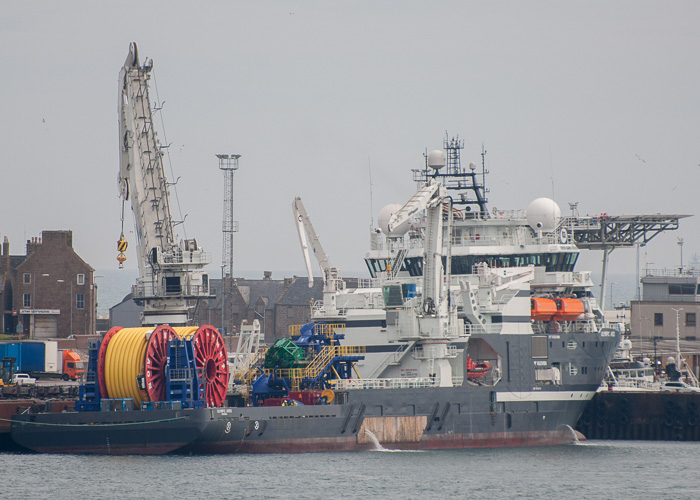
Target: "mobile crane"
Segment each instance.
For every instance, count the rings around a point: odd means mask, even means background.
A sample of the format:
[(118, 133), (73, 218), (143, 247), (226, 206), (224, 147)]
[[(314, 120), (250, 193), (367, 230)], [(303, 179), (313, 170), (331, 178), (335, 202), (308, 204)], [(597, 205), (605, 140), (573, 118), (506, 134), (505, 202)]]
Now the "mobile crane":
[(126, 258), (124, 252), (127, 246), (124, 236), (124, 204), (130, 200), (134, 217), (139, 275), (132, 293), (134, 300), (144, 305), (141, 321), (144, 326), (167, 324), (174, 326), (186, 326), (189, 322), (189, 307), (192, 300), (210, 297), (208, 274), (202, 270), (210, 261), (210, 255), (200, 248), (194, 238), (177, 241), (171, 211), (169, 185), (164, 170), (163, 160), (164, 152), (154, 127), (153, 110), (150, 103), (148, 85), (153, 64), (150, 59), (140, 65), (136, 43), (131, 43), (128, 55), (119, 76), (119, 101), (118, 106), (119, 128), (120, 164), (118, 179), (119, 191), (122, 201), (122, 233), (118, 245), (120, 268)]

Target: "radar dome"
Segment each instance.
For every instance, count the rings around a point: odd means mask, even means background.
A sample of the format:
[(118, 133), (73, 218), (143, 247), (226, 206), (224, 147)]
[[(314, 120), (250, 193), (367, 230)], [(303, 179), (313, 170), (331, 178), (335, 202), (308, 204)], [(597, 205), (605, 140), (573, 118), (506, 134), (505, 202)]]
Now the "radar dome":
[(410, 220), (393, 229), (395, 230), (389, 232), (388, 225), (391, 216), (402, 208), (402, 204), (390, 204), (383, 207), (378, 216), (378, 224), (380, 229), (386, 236), (394, 238), (403, 236), (408, 230), (410, 226)]
[(548, 198), (538, 198), (530, 203), (527, 209), (526, 219), (531, 228), (535, 231), (551, 232), (555, 229), (561, 216), (561, 210), (557, 203)]
[(440, 150), (432, 150), (428, 155), (428, 166), (434, 170), (438, 170), (446, 165), (446, 161), (444, 152)]

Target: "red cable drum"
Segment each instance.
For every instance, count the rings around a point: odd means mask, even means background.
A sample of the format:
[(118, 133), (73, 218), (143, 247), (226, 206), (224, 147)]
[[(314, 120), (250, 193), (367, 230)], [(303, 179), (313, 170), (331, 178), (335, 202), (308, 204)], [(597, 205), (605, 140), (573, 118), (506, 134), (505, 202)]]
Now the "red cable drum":
[(115, 326), (108, 331), (105, 335), (100, 346), (98, 357), (97, 375), (101, 398), (109, 398), (105, 376), (105, 362), (108, 344), (112, 337), (119, 331), (123, 329), (121, 326)]
[(194, 335), (193, 342), (197, 368), (199, 373), (200, 384), (204, 384), (206, 389), (206, 397), (207, 405), (211, 407), (221, 407), (226, 397), (228, 386), (229, 375), (227, 351), (222, 337), (218, 330), (210, 325), (204, 325), (199, 328)]
[(166, 397), (166, 369), (168, 361), (168, 344), (170, 340), (179, 338), (176, 332), (168, 325), (162, 325), (155, 328), (151, 334), (147, 345), (144, 363), (144, 377), (149, 401), (165, 401)]

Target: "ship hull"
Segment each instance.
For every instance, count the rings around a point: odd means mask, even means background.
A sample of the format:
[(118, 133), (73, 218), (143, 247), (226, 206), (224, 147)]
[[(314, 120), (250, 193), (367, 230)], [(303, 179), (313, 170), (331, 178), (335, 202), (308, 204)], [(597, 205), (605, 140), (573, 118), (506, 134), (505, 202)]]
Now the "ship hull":
[(161, 455), (180, 449), (200, 437), (206, 425), (206, 415), (200, 410), (152, 410), (146, 411), (103, 412), (80, 412), (27, 414), (14, 416), (11, 426), (11, 438), (24, 449), (44, 453), (121, 454)]
[(548, 356), (561, 360), (561, 366), (575, 365), (581, 368), (575, 374), (566, 372), (559, 383), (541, 383), (535, 375), (539, 360), (533, 356), (531, 335), (489, 336), (490, 346), (497, 352), (502, 352), (501, 377), (489, 384), (465, 380), (457, 387), (434, 387), (370, 388), (376, 380), (347, 381), (348, 387), (337, 386), (332, 404), (247, 407), (46, 413), (15, 415), (11, 426), (12, 439), (24, 448), (38, 452), (115, 454), (214, 453), (286, 453), (364, 450), (382, 447), (393, 449), (449, 449), (474, 447), (539, 446), (564, 444), (577, 440), (573, 429), (585, 406), (595, 394), (617, 339), (615, 334), (578, 334), (579, 346), (550, 337)]
[[(580, 395), (579, 401), (556, 401), (562, 395), (557, 390), (554, 401), (540, 395), (539, 402), (528, 401), (517, 404), (490, 406), (491, 392), (482, 387), (461, 387), (393, 390), (347, 391), (348, 402), (341, 404), (283, 407), (212, 408), (191, 410), (160, 410), (26, 414), (13, 417), (11, 433), (14, 442), (29, 450), (48, 453), (133, 454), (164, 454), (173, 452), (203, 454), (246, 453), (289, 453), (364, 450), (380, 448), (415, 450), (468, 448), (472, 447), (539, 446), (566, 444), (576, 440), (576, 435), (570, 426), (576, 421), (588, 399)], [(524, 411), (538, 405), (543, 408), (538, 412)], [(593, 394), (593, 390), (571, 392), (571, 394)]]

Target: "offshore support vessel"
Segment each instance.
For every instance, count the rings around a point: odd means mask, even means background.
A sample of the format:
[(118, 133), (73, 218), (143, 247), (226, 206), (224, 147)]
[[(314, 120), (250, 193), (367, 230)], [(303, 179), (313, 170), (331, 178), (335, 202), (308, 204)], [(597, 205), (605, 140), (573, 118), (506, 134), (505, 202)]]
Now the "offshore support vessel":
[[(193, 328), (152, 325), (143, 329), (114, 329), (91, 349), (87, 383), (83, 387), (74, 413), (29, 413), (12, 417), (12, 438), (23, 447), (42, 452), (121, 453), (238, 453), (358, 450), (373, 448), (377, 442), (392, 448), (423, 449), (564, 444), (577, 439), (572, 427), (600, 384), (618, 341), (619, 330), (606, 328), (591, 290), (590, 274), (573, 271), (578, 253), (570, 227), (552, 200), (538, 199), (523, 213), (486, 211), (485, 187), (479, 184), (475, 164), (464, 170), (459, 162), (460, 143), (446, 141), (444, 150), (427, 154), (417, 192), (403, 205), (385, 208), (379, 216), (380, 229), (371, 234), (371, 249), (366, 259), (372, 277), (349, 289), (336, 268), (324, 267), (324, 298), (312, 307), (312, 323), (294, 331), (292, 337), (251, 357), (230, 388), (227, 356), (220, 334), (212, 327)], [(165, 261), (147, 252), (153, 283), (160, 279), (155, 266)], [(127, 63), (147, 75), (151, 66), (137, 66), (138, 57), (130, 56)]]

